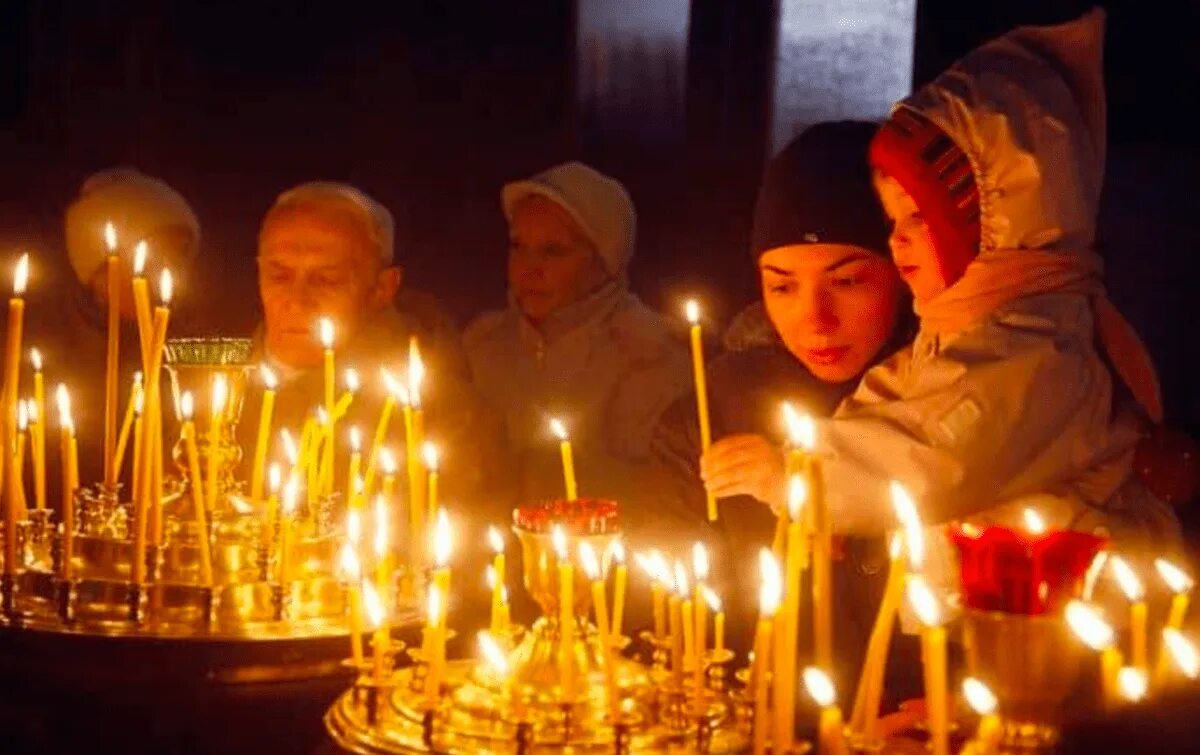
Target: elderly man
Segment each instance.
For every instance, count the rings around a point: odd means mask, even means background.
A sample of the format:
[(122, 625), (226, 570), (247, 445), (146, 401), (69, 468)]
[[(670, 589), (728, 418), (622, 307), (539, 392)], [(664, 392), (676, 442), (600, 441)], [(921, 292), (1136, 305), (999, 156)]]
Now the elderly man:
[(483, 315), (468, 327), (464, 339), (471, 371), (485, 400), (505, 417), (517, 501), (562, 496), (563, 481), (549, 418), (560, 417), (575, 443), (580, 495), (614, 497), (624, 503), (627, 522), (650, 507), (644, 499), (650, 434), (662, 410), (687, 389), (688, 381), (687, 352), (682, 340), (672, 336), (664, 322), (628, 291), (627, 267), (634, 250), (636, 216), (632, 202), (622, 184), (579, 162), (553, 167), (531, 178), (506, 185), (500, 195), (509, 227), (508, 276), (510, 307)]

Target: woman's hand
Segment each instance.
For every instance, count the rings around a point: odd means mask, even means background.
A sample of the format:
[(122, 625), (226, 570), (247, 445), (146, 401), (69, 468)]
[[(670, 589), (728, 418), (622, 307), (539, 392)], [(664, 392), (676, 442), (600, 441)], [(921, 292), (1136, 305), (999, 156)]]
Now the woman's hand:
[(739, 495), (749, 495), (766, 504), (777, 512), (786, 504), (786, 474), (784, 453), (779, 447), (763, 436), (751, 434), (744, 434), (726, 437), (714, 443), (701, 459), (701, 477), (708, 491), (718, 498)]

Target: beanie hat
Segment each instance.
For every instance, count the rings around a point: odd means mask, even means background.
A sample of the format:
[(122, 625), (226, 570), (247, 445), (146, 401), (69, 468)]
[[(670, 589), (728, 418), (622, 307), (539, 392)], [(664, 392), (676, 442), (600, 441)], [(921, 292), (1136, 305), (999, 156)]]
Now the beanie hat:
[(770, 249), (800, 244), (842, 244), (858, 246), (884, 255), (888, 254), (888, 231), (883, 212), (873, 188), (867, 160), (867, 150), (876, 129), (873, 123), (852, 121), (822, 123), (809, 128), (796, 137), (768, 163), (756, 203), (751, 238), (752, 253), (756, 258)]
[(580, 162), (573, 161), (550, 168), (530, 178), (505, 184), (501, 192), (502, 207), (507, 220), (511, 223), (515, 206), (522, 200), (531, 196), (544, 196), (565, 210), (594, 245), (608, 273), (615, 278), (625, 273), (634, 251), (636, 228), (636, 212), (629, 194), (620, 182)]
[(948, 286), (957, 281), (978, 252), (980, 244), (980, 205), (973, 167), (965, 152), (937, 126), (916, 111), (903, 105), (898, 107), (879, 130), (871, 144), (870, 159), (872, 166), (898, 182), (919, 208), (928, 227), (934, 244), (941, 277)]
[(104, 262), (107, 252), (103, 232), (106, 223), (112, 222), (122, 248), (132, 250), (136, 243), (168, 228), (182, 228), (189, 233), (189, 242), (183, 251), (184, 259), (171, 261), (177, 264), (187, 264), (195, 258), (199, 250), (200, 229), (197, 217), (183, 197), (163, 181), (146, 175), (132, 168), (122, 167), (107, 170), (94, 174), (83, 183), (78, 197), (67, 209), (65, 223), (66, 246), (69, 259), (77, 278), (85, 283)]
[(388, 266), (394, 263), (394, 219), (389, 210), (364, 192), (349, 184), (327, 181), (313, 181), (301, 184), (285, 191), (277, 197), (267, 216), (277, 211), (302, 207), (319, 207), (345, 210), (357, 219), (370, 242), (378, 249), (382, 263)]

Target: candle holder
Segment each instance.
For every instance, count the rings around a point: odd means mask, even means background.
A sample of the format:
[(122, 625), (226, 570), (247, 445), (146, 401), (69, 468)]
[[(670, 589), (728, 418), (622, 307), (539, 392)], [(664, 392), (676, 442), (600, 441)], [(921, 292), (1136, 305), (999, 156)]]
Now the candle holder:
[(33, 509), (27, 512), (27, 522), (20, 532), (24, 535), (25, 542), (23, 549), (25, 566), (45, 566), (53, 561), (52, 550), (56, 541), (53, 512), (49, 509)]
[(71, 625), (75, 623), (76, 615), (77, 581), (70, 579), (57, 580), (56, 587), (55, 600), (59, 618), (65, 625)]

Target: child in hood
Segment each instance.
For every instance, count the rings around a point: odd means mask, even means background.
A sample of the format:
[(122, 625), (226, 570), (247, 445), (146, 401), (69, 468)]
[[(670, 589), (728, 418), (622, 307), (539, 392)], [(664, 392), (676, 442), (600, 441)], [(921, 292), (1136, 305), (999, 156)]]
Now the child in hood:
[[(897, 480), (909, 489), (929, 525), (962, 520), (1017, 525), (1032, 498), (1049, 527), (1108, 531), (1120, 546), (1160, 544), (1177, 529), (1171, 513), (1132, 478), (1131, 460), (1144, 421), (1161, 422), (1162, 409), (1155, 371), (1137, 335), (1104, 296), (1101, 261), (1093, 249), (1095, 220), (1104, 169), (1105, 117), (1101, 63), (1104, 14), (1097, 10), (1062, 26), (1020, 28), (977, 49), (899, 105), (873, 141), (870, 156), (882, 202), (893, 226), (890, 242), (896, 266), (913, 293), (921, 328), (913, 344), (871, 370), (830, 420), (818, 421), (819, 446), (828, 458), (825, 466), (827, 499), (835, 529), (844, 534), (875, 535), (895, 527), (888, 481)], [(728, 493), (727, 479), (747, 462), (730, 453), (703, 461), (703, 474), (709, 487)], [(785, 486), (777, 480), (749, 493), (777, 508), (783, 504)], [(1122, 400), (1127, 389), (1138, 405)]]

